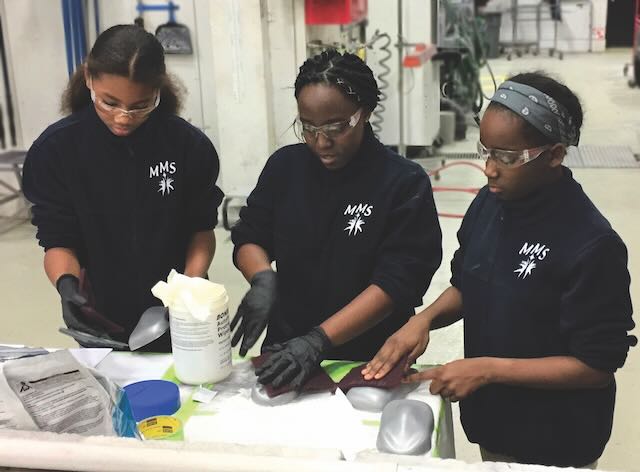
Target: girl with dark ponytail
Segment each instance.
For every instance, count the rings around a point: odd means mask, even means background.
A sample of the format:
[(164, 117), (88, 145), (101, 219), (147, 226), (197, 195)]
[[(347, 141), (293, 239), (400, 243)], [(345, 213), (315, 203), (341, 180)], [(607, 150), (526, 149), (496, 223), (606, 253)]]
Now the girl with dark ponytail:
[[(71, 78), (62, 98), (62, 110), (70, 115), (45, 129), (29, 150), (24, 167), (24, 193), (32, 203), (33, 223), (38, 229), (37, 237), (45, 252), (44, 265), (47, 275), (60, 294), (65, 333), (72, 335), (82, 346), (108, 346), (125, 349), (129, 335), (145, 310), (160, 303), (150, 292), (151, 287), (174, 269), (191, 276), (206, 276), (215, 248), (213, 231), (222, 194), (216, 183), (220, 163), (211, 141), (200, 131), (176, 115), (181, 107), (181, 90), (166, 72), (163, 47), (153, 35), (134, 25), (118, 25), (105, 30), (97, 39), (84, 63)], [(165, 335), (146, 348), (156, 351), (170, 351), (169, 337)]]
[(103, 73), (126, 78), (138, 84), (143, 84), (161, 93), (157, 109), (172, 114), (178, 114), (182, 107), (182, 92), (180, 84), (166, 72), (163, 48), (154, 35), (135, 25), (119, 25), (104, 31), (97, 39), (84, 64), (76, 70), (70, 79), (67, 87), (63, 93), (61, 108), (64, 113), (68, 114), (77, 112), (91, 104), (90, 82), (92, 78), (99, 78)]
[[(267, 333), (263, 348), (273, 354), (257, 372), (261, 383), (279, 387), (286, 384), (299, 389), (324, 358), (358, 360), (370, 359), (388, 337), (413, 315), (441, 261), (441, 234), (428, 176), (420, 166), (391, 151), (376, 139), (368, 121), (378, 102), (380, 92), (371, 69), (356, 55), (329, 50), (307, 60), (301, 67), (295, 83), (295, 96), (298, 107), (297, 130), (304, 143), (282, 148), (269, 159), (232, 233), (234, 245), (234, 262), (251, 285), (232, 322), (232, 330), (238, 325), (231, 344), (241, 343), (240, 354), (244, 356), (267, 326)], [(270, 266), (276, 260), (277, 274)]]

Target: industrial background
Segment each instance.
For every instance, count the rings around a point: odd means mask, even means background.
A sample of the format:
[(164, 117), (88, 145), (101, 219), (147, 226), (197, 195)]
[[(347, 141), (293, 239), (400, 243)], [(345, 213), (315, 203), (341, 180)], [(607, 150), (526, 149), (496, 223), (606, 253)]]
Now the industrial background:
[[(187, 92), (183, 117), (206, 133), (219, 152), (221, 171), (218, 183), (225, 193), (217, 230), (218, 249), (208, 277), (226, 286), (233, 313), (248, 285), (231, 262), (229, 230), (269, 155), (282, 146), (298, 141), (291, 127), (297, 111), (292, 87), (300, 64), (308, 57), (329, 46), (359, 54), (373, 68), (384, 96), (371, 121), (380, 140), (423, 165), (431, 175), (444, 237), (444, 261), (423, 301), (428, 304), (449, 284), (449, 261), (457, 245), (455, 234), (469, 202), (486, 181), (474, 152), (479, 133), (473, 117), (481, 114), (496, 86), (512, 73), (542, 69), (560, 79), (580, 95), (586, 112), (580, 147), (569, 155), (566, 162), (586, 191), (628, 245), (633, 301), (640, 297), (640, 231), (636, 203), (640, 197), (640, 0), (493, 0), (485, 1), (447, 0), (185, 0), (172, 2), (121, 0), (0, 0), (0, 226), (0, 342), (50, 347), (74, 347), (74, 342), (56, 331), (61, 323), (59, 297), (42, 270), (42, 253), (35, 240), (35, 230), (29, 223), (29, 207), (19, 190), (23, 153), (47, 126), (60, 118), (60, 96), (71, 73), (82, 61), (98, 33), (115, 24), (137, 22), (150, 32), (169, 30), (174, 37), (165, 41), (167, 69), (180, 79)], [(607, 470), (640, 470), (638, 407), (640, 356), (636, 347), (617, 376), (618, 392), (613, 434), (598, 467)], [(442, 363), (462, 357), (462, 322), (434, 334), (421, 363)], [(479, 461), (477, 447), (468, 443), (458, 423), (454, 418), (457, 457), (468, 462)]]

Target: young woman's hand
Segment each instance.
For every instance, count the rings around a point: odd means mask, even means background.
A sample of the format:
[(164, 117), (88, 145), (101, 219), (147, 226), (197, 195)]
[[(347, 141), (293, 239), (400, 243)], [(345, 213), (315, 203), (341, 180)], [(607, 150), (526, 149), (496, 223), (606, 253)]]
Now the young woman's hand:
[(78, 278), (71, 274), (64, 274), (56, 281), (56, 286), (61, 298), (63, 316), (63, 320), (68, 328), (90, 334), (98, 337), (105, 336), (105, 332), (96, 328), (89, 326), (83, 313), (83, 308), (88, 308), (88, 303), (86, 298), (80, 293), (79, 282)]
[(476, 390), (490, 382), (491, 358), (470, 358), (453, 361), (442, 366), (433, 368), (413, 374), (405, 378), (403, 381), (409, 383), (431, 380), (430, 392), (435, 395), (439, 394), (443, 397), (453, 402), (464, 399)]
[(263, 351), (272, 353), (268, 360), (260, 367), (255, 370), (259, 383), (268, 384), (275, 388), (279, 388), (285, 385), (289, 385), (296, 390), (300, 390), (306, 382), (319, 367), (324, 355), (333, 345), (321, 327), (315, 327), (308, 333), (285, 342), (266, 347)]
[(236, 346), (242, 338), (242, 342), (239, 351), (240, 356), (244, 357), (249, 349), (256, 343), (261, 334), (267, 326), (269, 321), (276, 307), (277, 291), (277, 274), (273, 271), (269, 269), (255, 274), (251, 280), (251, 287), (244, 297), (230, 325), (232, 331), (239, 325), (232, 338), (232, 346)]
[(408, 353), (408, 358), (407, 362), (403, 368), (405, 372), (425, 350), (429, 341), (429, 324), (422, 318), (417, 315), (410, 318), (408, 322), (388, 339), (372, 360), (368, 363), (362, 371), (363, 376), (367, 380), (383, 378), (391, 369), (393, 369), (404, 355)]

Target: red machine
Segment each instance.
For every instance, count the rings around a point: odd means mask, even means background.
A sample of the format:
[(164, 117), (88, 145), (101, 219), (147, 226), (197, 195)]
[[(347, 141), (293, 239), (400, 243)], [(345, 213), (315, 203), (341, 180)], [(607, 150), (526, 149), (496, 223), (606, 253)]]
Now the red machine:
[(367, 17), (367, 0), (305, 0), (305, 20), (306, 24), (343, 24), (358, 23)]

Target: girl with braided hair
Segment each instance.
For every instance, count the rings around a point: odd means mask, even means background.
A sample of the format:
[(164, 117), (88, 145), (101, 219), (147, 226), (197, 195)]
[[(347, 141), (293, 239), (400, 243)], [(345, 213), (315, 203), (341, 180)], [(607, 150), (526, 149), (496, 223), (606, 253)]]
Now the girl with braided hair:
[[(299, 389), (324, 359), (366, 360), (371, 358), (389, 336), (412, 316), (441, 261), (441, 234), (429, 179), (421, 167), (386, 148), (375, 137), (368, 120), (378, 101), (379, 90), (371, 69), (356, 55), (329, 50), (309, 59), (301, 67), (294, 85), (299, 114), (295, 124), (304, 143), (283, 147), (270, 157), (232, 232), (235, 264), (251, 284), (232, 322), (232, 330), (238, 325), (231, 343), (235, 345), (242, 339), (240, 354), (244, 356), (267, 327), (263, 349), (272, 352), (271, 358), (258, 370), (259, 381), (277, 388), (286, 384)], [(277, 263), (277, 272), (272, 270), (272, 260)]]

